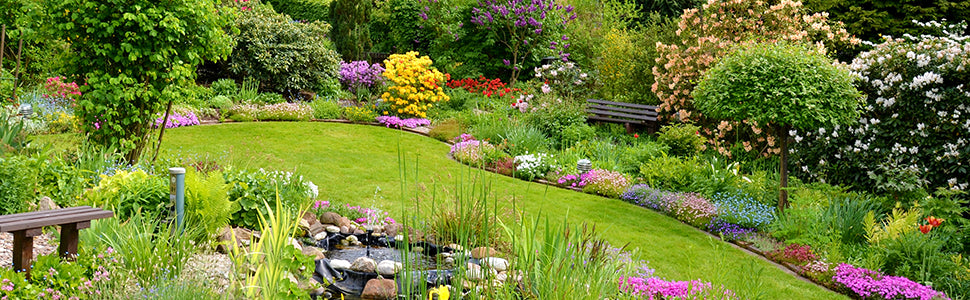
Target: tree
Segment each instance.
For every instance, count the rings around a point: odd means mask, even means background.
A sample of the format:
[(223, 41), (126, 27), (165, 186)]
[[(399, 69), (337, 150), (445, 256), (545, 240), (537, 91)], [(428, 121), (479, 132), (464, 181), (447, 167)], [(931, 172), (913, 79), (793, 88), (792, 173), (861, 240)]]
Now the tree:
[(970, 19), (970, 0), (946, 0), (928, 1), (906, 0), (804, 0), (805, 6), (810, 10), (829, 13), (831, 20), (845, 22), (846, 30), (860, 38), (872, 42), (877, 42), (881, 40), (882, 35), (889, 35), (895, 38), (900, 38), (907, 34), (915, 36), (932, 32), (926, 27), (920, 26), (912, 21), (927, 22), (945, 19), (952, 22)]
[(217, 9), (217, 0), (180, 1), (113, 0), (64, 0), (53, 6), (51, 13), (61, 37), (68, 41), (73, 55), (69, 61), (69, 71), (88, 83), (81, 88), (85, 95), (78, 101), (78, 114), (83, 121), (85, 130), (92, 141), (121, 149), (130, 163), (134, 163), (142, 151), (155, 116), (162, 108), (161, 92), (169, 85), (194, 78), (196, 66), (204, 60), (224, 59), (232, 49), (229, 37), (223, 29), (230, 24), (231, 7), (222, 7), (222, 14)]
[(759, 124), (766, 124), (781, 147), (779, 211), (787, 207), (787, 167), (789, 131), (793, 129), (803, 130), (814, 129), (827, 125), (844, 124), (858, 119), (861, 95), (852, 84), (854, 78), (847, 69), (834, 65), (832, 60), (821, 54), (820, 50), (796, 44), (780, 43), (759, 43), (749, 47), (737, 50), (725, 57), (705, 74), (704, 78), (692, 93), (695, 106), (703, 113), (712, 118), (755, 121)]

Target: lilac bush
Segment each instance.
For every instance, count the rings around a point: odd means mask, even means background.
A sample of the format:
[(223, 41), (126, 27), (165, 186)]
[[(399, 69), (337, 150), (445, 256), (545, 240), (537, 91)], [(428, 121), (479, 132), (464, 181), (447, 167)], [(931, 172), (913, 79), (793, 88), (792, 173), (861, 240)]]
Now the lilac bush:
[(547, 47), (558, 52), (564, 61), (568, 59), (569, 54), (565, 52), (569, 47), (568, 37), (556, 35), (570, 21), (577, 17), (573, 6), (557, 4), (556, 0), (510, 0), (506, 1), (486, 0), (479, 2), (479, 7), (472, 9), (471, 22), (486, 29), (501, 43), (507, 47), (512, 56), (511, 60), (503, 58), (503, 63), (512, 68), (511, 85), (515, 83), (521, 68), (522, 62), (538, 47)]
[(857, 268), (849, 264), (843, 263), (836, 267), (836, 274), (832, 279), (836, 284), (849, 290), (860, 297), (868, 299), (918, 299), (922, 300), (939, 299), (950, 299), (944, 293), (936, 291), (929, 287), (917, 283), (904, 277), (890, 276), (884, 275), (879, 272), (862, 268)]
[(383, 83), (384, 79), (381, 74), (386, 70), (381, 65), (376, 63), (371, 65), (366, 61), (354, 61), (350, 62), (341, 62), (339, 74), (340, 82), (346, 86), (350, 92), (355, 92), (362, 90), (369, 89), (375, 86)]
[(415, 128), (421, 126), (425, 126), (430, 125), (430, 120), (423, 118), (410, 118), (402, 119), (396, 116), (378, 116), (376, 119), (378, 122), (385, 125), (389, 128), (400, 128), (404, 127), (409, 128)]
[(684, 281), (668, 281), (655, 277), (641, 278), (643, 277), (620, 277), (619, 284), (619, 289), (624, 292), (629, 294), (647, 299), (732, 299), (737, 298), (735, 293), (723, 287), (714, 287), (712, 283), (698, 280)]

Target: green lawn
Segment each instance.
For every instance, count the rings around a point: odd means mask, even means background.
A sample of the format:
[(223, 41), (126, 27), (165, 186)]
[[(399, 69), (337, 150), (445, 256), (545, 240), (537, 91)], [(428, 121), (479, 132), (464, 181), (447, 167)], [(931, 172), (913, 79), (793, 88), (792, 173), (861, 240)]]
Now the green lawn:
[[(167, 131), (163, 145), (165, 152), (228, 158), (238, 167), (277, 169), (295, 171), (319, 185), (321, 198), (367, 205), (374, 204), (373, 196), (376, 188), (380, 187), (385, 200), (377, 204), (395, 215), (401, 214), (402, 169), (407, 169), (407, 184), (418, 189), (455, 188), (456, 184), (470, 182), (474, 176), (484, 176), (496, 198), (507, 207), (514, 197), (516, 207), (530, 214), (543, 214), (558, 220), (566, 216), (573, 223), (586, 222), (594, 224), (600, 233), (614, 245), (628, 244), (639, 249), (641, 259), (647, 260), (660, 276), (678, 280), (701, 279), (724, 284), (730, 289), (763, 291), (766, 299), (833, 299), (845, 297), (786, 274), (768, 263), (733, 248), (669, 217), (621, 201), (556, 188), (489, 173), (478, 172), (448, 158), (449, 146), (431, 138), (380, 127), (330, 123), (265, 123), (233, 123), (220, 125), (179, 128)], [(400, 166), (401, 157), (405, 158), (407, 167)]]

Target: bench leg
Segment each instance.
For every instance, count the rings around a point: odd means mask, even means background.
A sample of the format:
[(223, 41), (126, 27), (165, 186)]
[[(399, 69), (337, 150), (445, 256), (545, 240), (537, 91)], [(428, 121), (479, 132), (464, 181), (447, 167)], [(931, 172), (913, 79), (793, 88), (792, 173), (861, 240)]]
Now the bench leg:
[(72, 223), (70, 224), (65, 224), (61, 225), (61, 236), (59, 248), (59, 255), (66, 260), (74, 260), (77, 255), (79, 227), (77, 223)]
[(25, 272), (25, 277), (30, 278), (31, 263), (33, 254), (33, 236), (28, 234), (27, 231), (17, 231), (13, 233), (14, 237), (13, 242), (13, 267), (16, 272)]
[(625, 124), (626, 133), (628, 134), (632, 134), (634, 133), (634, 129), (633, 124), (629, 123), (625, 123), (624, 126)]

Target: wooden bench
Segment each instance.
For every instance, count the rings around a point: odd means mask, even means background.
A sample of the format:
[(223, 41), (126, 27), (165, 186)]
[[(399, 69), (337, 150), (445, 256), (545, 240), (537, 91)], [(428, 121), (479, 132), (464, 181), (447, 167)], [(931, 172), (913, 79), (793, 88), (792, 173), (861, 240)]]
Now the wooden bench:
[(658, 110), (657, 106), (608, 101), (595, 99), (587, 99), (587, 105), (588, 121), (594, 121), (624, 124), (626, 129), (627, 133), (634, 133), (634, 126), (641, 126), (646, 125), (649, 132), (653, 133), (656, 129)]
[(88, 206), (80, 206), (60, 209), (5, 215), (0, 216), (0, 232), (9, 232), (13, 234), (13, 267), (15, 271), (24, 272), (29, 279), (33, 253), (33, 237), (40, 235), (44, 226), (61, 225), (59, 252), (60, 256), (69, 259), (73, 259), (77, 256), (78, 234), (79, 229), (89, 228), (92, 220), (112, 217), (114, 212)]

